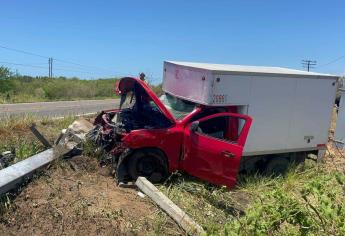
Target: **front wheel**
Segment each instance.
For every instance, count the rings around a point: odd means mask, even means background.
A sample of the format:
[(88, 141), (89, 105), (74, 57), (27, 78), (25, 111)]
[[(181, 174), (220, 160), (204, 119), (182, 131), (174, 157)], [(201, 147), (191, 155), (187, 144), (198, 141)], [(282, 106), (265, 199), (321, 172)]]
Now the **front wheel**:
[(135, 180), (140, 176), (146, 177), (150, 182), (155, 183), (161, 182), (165, 180), (168, 176), (168, 172), (167, 163), (164, 156), (161, 152), (153, 150), (139, 150), (129, 157), (128, 166), (128, 171), (132, 179)]

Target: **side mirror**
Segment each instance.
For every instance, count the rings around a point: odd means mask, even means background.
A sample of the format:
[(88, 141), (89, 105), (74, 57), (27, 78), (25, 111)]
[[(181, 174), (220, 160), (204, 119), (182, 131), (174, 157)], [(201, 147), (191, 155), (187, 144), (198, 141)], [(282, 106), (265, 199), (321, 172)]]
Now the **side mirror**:
[(192, 122), (192, 123), (190, 127), (190, 131), (192, 132), (196, 132), (199, 126), (199, 121), (196, 121)]

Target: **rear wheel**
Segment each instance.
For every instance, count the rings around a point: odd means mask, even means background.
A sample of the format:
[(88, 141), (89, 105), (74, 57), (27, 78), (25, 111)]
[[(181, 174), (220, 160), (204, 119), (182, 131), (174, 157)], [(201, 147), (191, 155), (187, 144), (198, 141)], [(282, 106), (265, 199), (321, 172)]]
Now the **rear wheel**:
[(273, 157), (266, 163), (265, 170), (265, 174), (267, 175), (271, 175), (276, 176), (285, 174), (287, 171), (290, 163), (288, 159), (283, 157)]
[(160, 151), (150, 150), (139, 150), (129, 157), (128, 166), (128, 171), (132, 179), (135, 180), (140, 176), (146, 177), (150, 182), (156, 183), (164, 181), (168, 175), (168, 170), (164, 155)]

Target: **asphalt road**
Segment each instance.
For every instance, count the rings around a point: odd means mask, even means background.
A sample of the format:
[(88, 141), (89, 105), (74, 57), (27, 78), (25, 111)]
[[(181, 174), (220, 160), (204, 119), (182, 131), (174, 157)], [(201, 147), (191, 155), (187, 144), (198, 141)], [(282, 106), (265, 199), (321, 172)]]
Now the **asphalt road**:
[(46, 102), (32, 103), (3, 104), (0, 104), (0, 118), (11, 116), (21, 116), (29, 114), (34, 115), (41, 117), (61, 117), (71, 115), (77, 115), (98, 112), (104, 110), (118, 108), (119, 99), (108, 99), (104, 100), (91, 100), (69, 101)]

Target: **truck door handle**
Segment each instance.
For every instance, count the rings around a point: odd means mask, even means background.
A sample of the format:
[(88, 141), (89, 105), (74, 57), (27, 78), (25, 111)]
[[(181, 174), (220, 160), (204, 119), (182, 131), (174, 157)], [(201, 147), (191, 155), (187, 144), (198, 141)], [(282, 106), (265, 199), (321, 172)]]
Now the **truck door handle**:
[(231, 158), (235, 157), (235, 154), (231, 152), (227, 151), (222, 151), (221, 153), (224, 157)]

